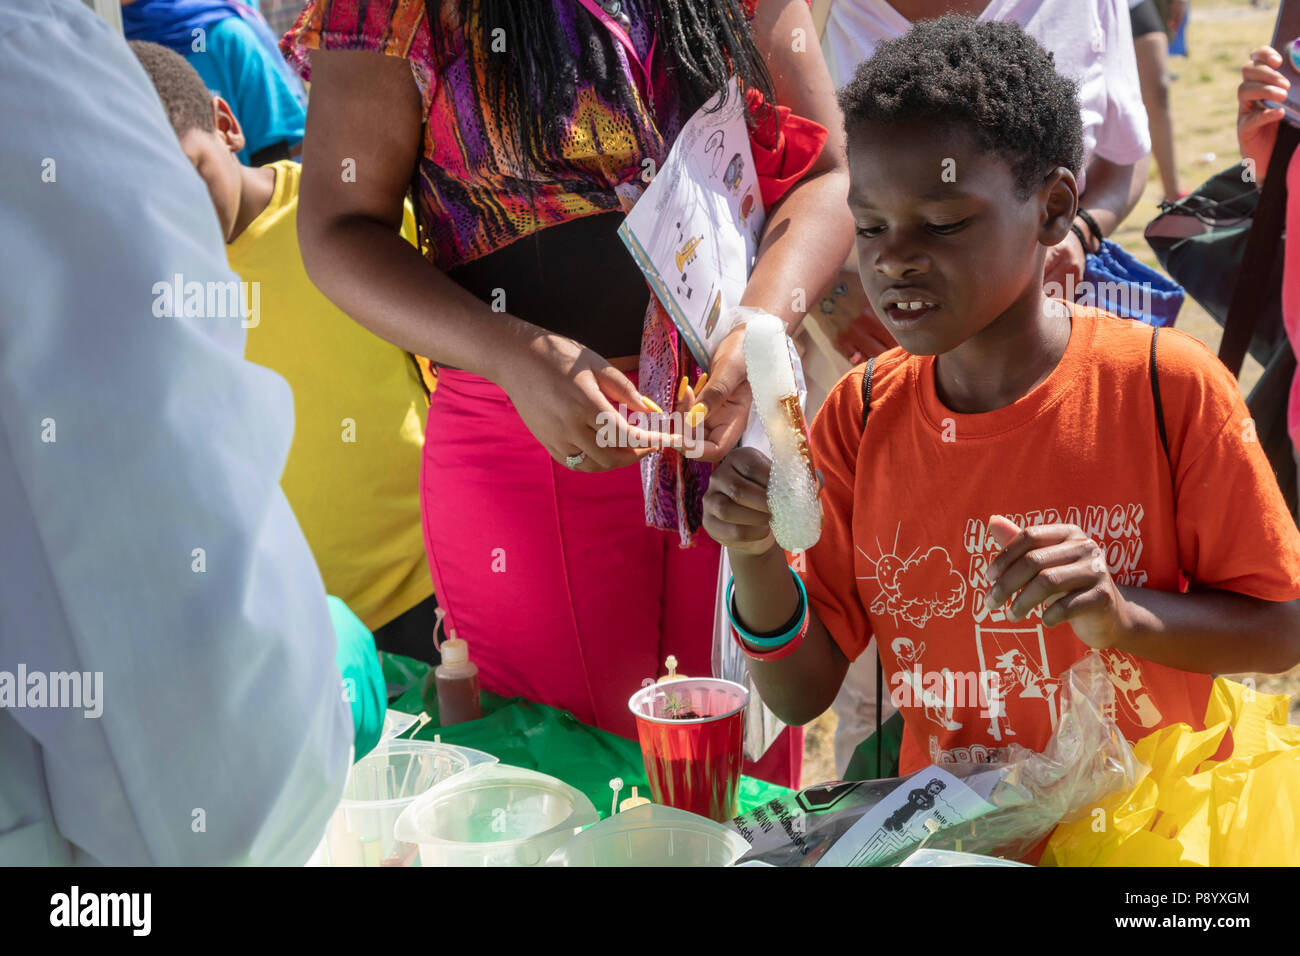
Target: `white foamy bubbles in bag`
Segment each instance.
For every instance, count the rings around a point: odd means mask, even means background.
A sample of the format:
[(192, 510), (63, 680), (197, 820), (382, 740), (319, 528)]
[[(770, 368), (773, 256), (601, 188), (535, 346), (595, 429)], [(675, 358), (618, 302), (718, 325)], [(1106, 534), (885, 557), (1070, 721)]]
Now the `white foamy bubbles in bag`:
[(748, 379), (752, 390), (754, 405), (770, 444), (772, 461), (767, 497), (774, 537), (782, 548), (793, 551), (810, 548), (820, 539), (821, 511), (804, 414), (800, 402), (791, 345), (783, 322), (777, 317), (761, 310), (744, 310), (750, 314), (746, 317), (744, 347)]

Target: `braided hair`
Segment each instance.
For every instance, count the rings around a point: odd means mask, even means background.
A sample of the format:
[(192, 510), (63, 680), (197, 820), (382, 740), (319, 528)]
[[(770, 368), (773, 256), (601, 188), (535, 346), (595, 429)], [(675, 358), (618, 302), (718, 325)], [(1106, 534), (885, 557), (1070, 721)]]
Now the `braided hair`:
[[(552, 0), (460, 0), (460, 17), (470, 49), (486, 53), (473, 59), (488, 64), (483, 90), (494, 114), (505, 117), (516, 158), (542, 169), (559, 152), (564, 118), (573, 113), (580, 76), (604, 78), (600, 94), (630, 111), (634, 91), (616, 81), (618, 72), (606, 61), (610, 55), (604, 27), (593, 17), (574, 18), (582, 53), (575, 63), (559, 22), (552, 12)], [(725, 83), (734, 72), (739, 76), (742, 90), (757, 88), (770, 108), (776, 102), (772, 79), (755, 44), (739, 0), (643, 0), (652, 11), (657, 35), (656, 51), (667, 48), (667, 68), (689, 116), (722, 88), (725, 102)], [(491, 53), (495, 33), (509, 53)]]

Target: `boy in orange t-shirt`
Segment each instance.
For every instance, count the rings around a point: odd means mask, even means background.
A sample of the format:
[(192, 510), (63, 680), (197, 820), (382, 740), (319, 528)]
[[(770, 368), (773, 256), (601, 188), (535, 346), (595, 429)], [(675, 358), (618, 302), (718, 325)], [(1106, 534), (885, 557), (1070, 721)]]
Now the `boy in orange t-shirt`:
[(1081, 133), (1074, 86), (1056, 74), (1050, 56), (1014, 26), (945, 16), (881, 46), (840, 95), (846, 125), (861, 277), (873, 307), (900, 343), (873, 363), (867, 416), (862, 365), (838, 382), (811, 428), (811, 453), (824, 481), (822, 537), (805, 555), (788, 555), (774, 544), (766, 501), (769, 461), (753, 449), (737, 448), (715, 470), (705, 501), (705, 529), (729, 550), (735, 580), (730, 612), (760, 694), (777, 716), (802, 725), (829, 708), (850, 663), (875, 635), (891, 695), (906, 722), (900, 772), (935, 764), (985, 760), (1010, 742), (1041, 751), (1059, 720), (1059, 676), (1092, 648), (1099, 648), (1116, 691), (1115, 719), (1130, 741), (1177, 721), (1201, 729), (1214, 672), (1284, 672), (1300, 660), (1300, 541), (1232, 376), (1199, 341), (1172, 329), (1162, 331), (1043, 296), (1044, 256), (1070, 232), (1077, 204)]

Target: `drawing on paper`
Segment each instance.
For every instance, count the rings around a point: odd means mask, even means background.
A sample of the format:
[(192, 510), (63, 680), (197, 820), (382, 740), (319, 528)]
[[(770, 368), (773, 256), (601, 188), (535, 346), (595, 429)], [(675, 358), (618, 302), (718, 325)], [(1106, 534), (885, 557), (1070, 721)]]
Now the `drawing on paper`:
[(723, 177), (723, 183), (733, 194), (738, 192), (744, 167), (744, 163), (740, 153), (736, 153), (732, 158)]

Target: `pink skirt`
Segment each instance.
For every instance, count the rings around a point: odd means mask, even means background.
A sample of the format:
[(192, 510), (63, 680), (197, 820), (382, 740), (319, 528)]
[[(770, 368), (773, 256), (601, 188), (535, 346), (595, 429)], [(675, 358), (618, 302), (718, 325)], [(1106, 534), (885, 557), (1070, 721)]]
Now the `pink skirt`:
[[(683, 675), (710, 674), (712, 629), (720, 546), (701, 531), (690, 549), (679, 548), (676, 534), (647, 527), (639, 467), (632, 466), (594, 474), (571, 470), (554, 461), (528, 430), (502, 388), (465, 370), (441, 369), (428, 416), (421, 484), (423, 527), (438, 603), (446, 611), (445, 632), (467, 640), (484, 688), (500, 695), (521, 697), (570, 711), (578, 720), (629, 738), (637, 735), (627, 701), (645, 679), (660, 676), (666, 656), (676, 655)], [(757, 765), (746, 765), (746, 773), (796, 787), (802, 762), (802, 729), (785, 733)]]

